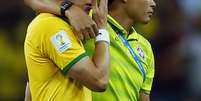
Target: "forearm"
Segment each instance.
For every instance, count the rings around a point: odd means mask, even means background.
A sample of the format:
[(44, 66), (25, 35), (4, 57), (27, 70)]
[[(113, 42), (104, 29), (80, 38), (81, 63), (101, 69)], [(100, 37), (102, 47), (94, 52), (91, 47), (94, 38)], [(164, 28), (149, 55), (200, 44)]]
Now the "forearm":
[(24, 101), (32, 101), (31, 96), (30, 89), (28, 81), (27, 83), (25, 93), (25, 97)]
[(105, 42), (97, 42), (95, 46), (95, 52), (92, 59), (93, 63), (96, 65), (97, 73), (97, 77), (100, 81), (101, 79), (103, 83), (104, 81), (107, 85), (108, 79), (109, 69), (110, 59), (109, 48), (109, 44)]
[(101, 0), (101, 1), (98, 8), (96, 0), (94, 1), (94, 5), (97, 6), (93, 8), (94, 13), (93, 14), (93, 19), (95, 22), (97, 26), (93, 26), (99, 29), (99, 32), (95, 31), (98, 35), (96, 36), (95, 51), (94, 49), (95, 53), (94, 52), (93, 56), (91, 60), (89, 57), (86, 57), (81, 60), (73, 66), (73, 67), (69, 72), (69, 76), (77, 80), (84, 85), (90, 89), (94, 91), (105, 91), (106, 88), (108, 83), (109, 69), (110, 60), (109, 45), (110, 40), (109, 37), (109, 33), (105, 30), (107, 23), (107, 0)]
[(107, 42), (99, 41), (101, 42), (97, 42), (96, 45), (95, 52), (92, 59), (91, 59), (88, 57), (83, 58), (83, 59), (78, 62), (71, 68), (69, 72), (69, 76), (78, 81), (82, 84), (84, 85), (93, 91), (96, 91), (100, 92), (105, 91), (106, 88), (108, 83), (108, 79), (109, 65), (109, 56), (110, 58), (109, 49), (109, 44), (105, 43)]
[(37, 12), (44, 12), (51, 13), (55, 14), (60, 15), (60, 2), (61, 4), (62, 0), (53, 0), (49, 1), (41, 0), (24, 0), (26, 4), (27, 5)]
[(150, 96), (149, 95), (142, 92), (140, 94), (140, 99), (139, 97), (140, 100), (138, 101), (150, 101)]

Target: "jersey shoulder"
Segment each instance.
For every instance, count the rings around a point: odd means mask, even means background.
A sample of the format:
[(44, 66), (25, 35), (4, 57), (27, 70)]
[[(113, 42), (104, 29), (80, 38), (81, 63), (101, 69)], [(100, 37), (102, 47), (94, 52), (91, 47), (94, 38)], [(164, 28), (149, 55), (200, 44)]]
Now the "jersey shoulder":
[(148, 39), (147, 39), (142, 35), (138, 33), (137, 32), (138, 40), (143, 46), (144, 46), (147, 51), (151, 51), (152, 53), (152, 48), (151, 44)]
[(141, 45), (143, 50), (146, 55), (146, 59), (148, 64), (151, 65), (152, 68), (154, 68), (153, 64), (154, 66), (154, 57), (153, 50), (151, 44), (143, 35), (139, 34), (138, 35), (138, 40), (140, 44)]
[(29, 25), (27, 31), (26, 39), (30, 41), (30, 40), (34, 41), (34, 39), (37, 43), (37, 40), (42, 40), (43, 38), (47, 38), (52, 36), (57, 33), (61, 31), (63, 31), (67, 32), (68, 36), (73, 36), (74, 38), (73, 30), (72, 32), (72, 27), (65, 21), (59, 17), (55, 15), (47, 13), (43, 13), (39, 14), (36, 18), (35, 17)]
[(62, 29), (63, 28), (67, 29), (66, 28), (70, 29), (71, 27), (68, 23), (61, 18), (55, 15), (47, 13), (43, 13), (39, 14), (36, 18), (35, 17), (29, 25), (28, 28), (28, 32), (35, 31), (35, 30), (40, 31), (49, 32), (55, 30), (59, 29), (58, 28)]

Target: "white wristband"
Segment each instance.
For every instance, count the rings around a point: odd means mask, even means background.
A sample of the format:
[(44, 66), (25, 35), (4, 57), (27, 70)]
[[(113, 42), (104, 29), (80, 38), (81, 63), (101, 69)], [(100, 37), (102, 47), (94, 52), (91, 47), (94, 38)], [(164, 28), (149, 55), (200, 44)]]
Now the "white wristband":
[(96, 37), (96, 42), (103, 41), (108, 42), (106, 43), (110, 44), (110, 40), (108, 31), (105, 29), (99, 29), (98, 33), (99, 33)]

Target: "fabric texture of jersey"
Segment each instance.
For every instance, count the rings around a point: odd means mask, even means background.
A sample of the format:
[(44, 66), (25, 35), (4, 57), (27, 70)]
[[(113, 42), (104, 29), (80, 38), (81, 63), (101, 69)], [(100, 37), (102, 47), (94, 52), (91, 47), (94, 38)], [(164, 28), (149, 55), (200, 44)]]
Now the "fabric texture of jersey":
[(74, 64), (84, 57), (87, 56), (83, 46), (80, 40), (79, 40), (74, 36), (72, 28), (62, 19), (52, 14), (45, 13), (41, 13), (31, 22), (28, 28), (24, 46), (25, 50), (25, 55), (28, 72), (30, 88), (32, 97), (32, 101), (91, 101), (91, 91), (86, 88), (77, 81), (70, 78), (67, 74), (68, 72)]
[[(138, 101), (140, 91), (142, 91), (148, 94), (150, 94), (151, 89), (154, 75), (154, 58), (151, 46), (149, 42), (142, 36), (138, 34), (133, 28), (130, 35), (129, 33), (129, 37), (124, 34), (124, 36), (128, 41), (134, 51), (137, 55), (144, 68), (146, 75), (144, 82), (143, 81), (143, 77), (139, 67), (135, 60), (133, 58), (129, 51), (125, 46), (117, 34), (108, 23), (107, 30), (109, 31), (110, 35), (110, 52), (111, 56), (110, 57), (111, 67), (109, 79), (109, 83), (108, 87), (105, 92), (97, 93), (99, 92), (94, 92), (92, 93), (92, 97), (93, 101)], [(93, 40), (85, 42), (84, 41), (84, 45), (86, 49), (87, 53), (87, 54), (91, 56), (94, 52), (93, 50), (94, 46), (92, 43)], [(127, 33), (125, 29), (116, 21), (110, 16), (108, 16), (108, 20), (118, 28), (123, 32), (121, 33)]]

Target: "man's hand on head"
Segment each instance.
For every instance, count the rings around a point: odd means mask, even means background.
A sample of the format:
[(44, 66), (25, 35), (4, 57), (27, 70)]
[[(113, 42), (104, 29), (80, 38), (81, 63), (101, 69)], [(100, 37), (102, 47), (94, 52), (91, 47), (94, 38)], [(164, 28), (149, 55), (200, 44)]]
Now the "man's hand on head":
[(95, 38), (98, 33), (97, 25), (96, 24), (89, 15), (86, 14), (88, 13), (86, 13), (80, 8), (75, 5), (73, 5), (70, 9), (65, 12), (65, 14), (68, 18), (70, 23), (74, 28), (77, 33), (76, 33), (79, 39), (84, 40), (92, 38)]

